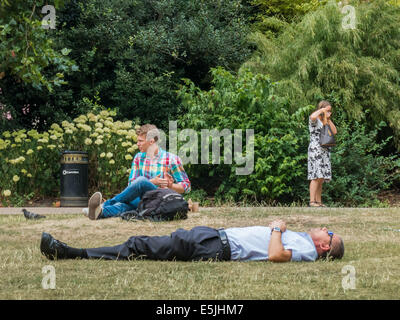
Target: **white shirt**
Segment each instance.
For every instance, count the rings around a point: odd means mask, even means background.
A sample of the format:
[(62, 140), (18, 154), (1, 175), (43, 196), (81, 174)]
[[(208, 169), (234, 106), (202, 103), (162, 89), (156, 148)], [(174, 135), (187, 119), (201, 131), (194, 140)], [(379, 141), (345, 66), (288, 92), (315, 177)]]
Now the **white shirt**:
[[(271, 229), (269, 227), (259, 226), (252, 226), (254, 227), (231, 228), (225, 229), (231, 249), (231, 260), (249, 261), (260, 260), (268, 260), (268, 250), (271, 233)], [(291, 261), (315, 261), (318, 257), (318, 255), (314, 244), (310, 236), (304, 232), (294, 232), (287, 229), (282, 235), (282, 244), (285, 250), (291, 250), (292, 254)]]

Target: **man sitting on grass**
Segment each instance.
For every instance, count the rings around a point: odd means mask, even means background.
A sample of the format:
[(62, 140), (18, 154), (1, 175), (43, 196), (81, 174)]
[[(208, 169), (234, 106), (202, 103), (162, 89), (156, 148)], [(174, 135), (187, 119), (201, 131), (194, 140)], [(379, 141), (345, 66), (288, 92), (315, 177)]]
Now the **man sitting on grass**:
[(294, 232), (286, 229), (286, 223), (281, 220), (274, 220), (268, 227), (260, 226), (220, 229), (201, 226), (189, 230), (179, 229), (168, 236), (132, 236), (124, 243), (116, 246), (85, 249), (73, 248), (55, 239), (49, 233), (43, 233), (40, 246), (41, 252), (49, 259), (73, 259), (77, 258), (88, 259), (125, 260), (140, 258), (155, 260), (178, 260), (183, 261), (206, 260), (226, 261), (231, 260), (243, 261), (260, 260), (277, 262), (300, 261), (314, 261), (321, 258), (341, 259), (344, 253), (344, 246), (342, 238), (325, 228), (318, 228), (312, 229), (308, 232)]
[(88, 208), (84, 208), (88, 211), (88, 217), (93, 220), (118, 216), (125, 212), (137, 209), (139, 203), (141, 198), (147, 191), (156, 189), (158, 187), (171, 189), (179, 193), (188, 193), (191, 187), (190, 182), (179, 157), (162, 149), (157, 143), (160, 138), (160, 133), (155, 125), (147, 124), (140, 127), (137, 131), (137, 144), (140, 152), (134, 158), (132, 164), (132, 169), (130, 173), (128, 187), (124, 189), (121, 193), (106, 201), (102, 205), (102, 194), (99, 192), (94, 193), (89, 200)]

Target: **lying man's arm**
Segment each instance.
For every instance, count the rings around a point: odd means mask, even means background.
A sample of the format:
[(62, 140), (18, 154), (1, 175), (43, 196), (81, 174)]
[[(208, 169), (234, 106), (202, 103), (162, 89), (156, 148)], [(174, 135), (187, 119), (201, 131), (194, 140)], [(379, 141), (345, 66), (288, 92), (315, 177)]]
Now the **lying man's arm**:
[(292, 253), (291, 250), (285, 250), (282, 243), (281, 236), (282, 238), (282, 233), (286, 231), (286, 223), (281, 220), (276, 220), (269, 225), (272, 230), (275, 227), (279, 227), (282, 231), (272, 231), (269, 244), (268, 253), (268, 260), (274, 262), (287, 262), (291, 260)]

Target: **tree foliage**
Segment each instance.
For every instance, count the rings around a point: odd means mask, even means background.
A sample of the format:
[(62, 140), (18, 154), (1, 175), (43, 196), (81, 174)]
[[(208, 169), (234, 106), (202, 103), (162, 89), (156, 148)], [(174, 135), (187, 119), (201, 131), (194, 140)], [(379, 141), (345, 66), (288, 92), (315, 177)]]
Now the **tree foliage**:
[[(11, 1), (2, 0), (0, 4), (0, 80), (8, 76), (16, 77), (20, 81), (31, 84), (38, 89), (44, 87), (52, 92), (54, 86), (59, 86), (66, 83), (64, 80), (64, 74), (71, 70), (76, 70), (76, 67), (71, 60), (67, 57), (69, 50), (65, 48), (61, 50), (54, 50), (53, 41), (48, 35), (48, 31), (42, 28), (42, 20), (43, 16), (40, 12), (42, 6), (46, 5), (46, 1), (21, 0)], [(44, 70), (50, 66), (57, 67), (54, 73), (50, 75), (45, 75)], [(56, 9), (62, 5), (63, 1), (58, 0), (54, 2)]]
[[(38, 96), (47, 96), (66, 83), (65, 76), (79, 69), (68, 56), (71, 51), (63, 46), (56, 50), (51, 34), (52, 30), (42, 28), (42, 20), (44, 16), (40, 11), (47, 1), (19, 0), (14, 1), (2, 0), (0, 4), (0, 126), (2, 130), (25, 126), (30, 128), (40, 115), (34, 103)], [(54, 2), (55, 9), (60, 8), (64, 1), (58, 0)], [(47, 114), (54, 114), (54, 108), (47, 110)], [(43, 104), (47, 104), (44, 99)], [(42, 114), (42, 118), (47, 116)]]
[(182, 77), (189, 77), (199, 85), (206, 88), (209, 84), (208, 72), (210, 67), (220, 65), (230, 69), (237, 69), (243, 61), (248, 58), (249, 49), (246, 43), (247, 28), (240, 0), (217, 1), (213, 0), (164, 0), (160, 1), (148, 0), (122, 0), (116, 6), (115, 1), (105, 0), (74, 1), (61, 12), (62, 29), (59, 34), (60, 46), (65, 44), (73, 49), (71, 55), (77, 60), (82, 72), (70, 78), (75, 104), (84, 97), (99, 96), (102, 104), (118, 108), (121, 117), (130, 118), (140, 117), (142, 122), (151, 122), (163, 127), (167, 125), (168, 119), (176, 117), (179, 112), (175, 91)]
[[(238, 175), (236, 169), (241, 166), (233, 158), (233, 164), (209, 165), (195, 165), (187, 167), (190, 175), (199, 180), (205, 179), (209, 187), (210, 181), (219, 181), (216, 192), (217, 196), (225, 200), (263, 200), (269, 202), (287, 197), (293, 199), (294, 187), (299, 184), (294, 182), (304, 178), (304, 162), (307, 158), (306, 148), (308, 137), (304, 123), (310, 111), (310, 106), (301, 109), (294, 114), (289, 114), (287, 110), (287, 102), (274, 94), (274, 85), (266, 75), (254, 74), (244, 70), (236, 76), (221, 68), (211, 70), (213, 78), (213, 87), (208, 91), (203, 91), (198, 88), (189, 80), (185, 80), (186, 84), (179, 91), (179, 95), (189, 112), (180, 120), (182, 127), (195, 129), (198, 133), (203, 129), (217, 129), (220, 133), (224, 128), (233, 132), (238, 129), (243, 129), (243, 135), (246, 129), (254, 129), (254, 166), (250, 175)], [(243, 137), (243, 156), (250, 153), (252, 149), (246, 149), (246, 141)], [(226, 143), (221, 141), (221, 147)]]
[[(175, 92), (182, 77), (188, 77), (204, 88), (209, 86), (208, 72), (210, 67), (221, 65), (231, 70), (238, 69), (243, 61), (249, 57), (250, 49), (246, 42), (247, 30), (247, 22), (240, 0), (205, 0), (201, 1), (189, 0), (122, 0), (117, 3), (111, 0), (68, 0), (63, 8), (57, 9), (57, 25), (55, 30), (44, 30), (37, 28), (30, 36), (35, 37), (61, 52), (65, 47), (71, 49), (63, 52), (76, 61), (80, 71), (64, 76), (56, 65), (50, 66), (44, 70), (40, 63), (33, 64), (41, 71), (44, 78), (60, 77), (58, 81), (67, 81), (68, 85), (61, 87), (54, 87), (52, 92), (40, 91), (27, 84), (6, 77), (2, 83), (2, 102), (12, 109), (13, 122), (5, 121), (11, 127), (34, 127), (40, 130), (46, 129), (51, 123), (69, 119), (86, 112), (87, 106), (83, 98), (98, 99), (101, 104), (117, 109), (119, 119), (134, 119), (140, 116), (141, 122), (151, 122), (161, 127), (165, 127), (171, 118), (175, 119), (180, 112)], [(32, 10), (34, 0), (26, 2), (24, 11)], [(31, 55), (36, 59), (51, 59), (40, 51), (40, 56)], [(62, 65), (62, 56), (53, 59)], [(30, 109), (29, 115), (22, 112), (29, 105)], [(36, 1), (38, 9), (43, 1)], [(23, 1), (17, 1), (20, 9)], [(14, 37), (9, 37), (9, 41), (14, 41)], [(11, 50), (4, 53), (10, 55)]]
[(352, 120), (360, 120), (369, 124), (371, 129), (382, 121), (387, 122), (394, 133), (398, 149), (400, 145), (400, 59), (400, 8), (381, 0), (371, 2), (355, 5), (356, 23), (354, 29), (343, 27), (343, 21), (348, 18), (348, 13), (343, 13), (334, 1), (307, 14), (300, 22), (287, 26), (284, 32), (275, 39), (266, 37), (259, 33), (253, 34), (252, 38), (258, 47), (257, 53), (242, 67), (270, 75), (273, 81), (278, 81), (277, 94), (289, 98), (290, 110), (295, 110), (302, 105), (313, 104), (325, 97), (336, 101), (335, 107), (344, 109)]
[[(307, 161), (309, 140), (308, 119), (315, 107), (311, 105), (301, 106), (294, 112), (289, 112), (288, 99), (280, 97), (275, 91), (277, 84), (272, 82), (267, 75), (253, 73), (243, 69), (237, 76), (219, 68), (212, 70), (213, 82), (211, 90), (205, 91), (197, 87), (189, 80), (185, 80), (185, 84), (179, 91), (182, 102), (188, 109), (188, 113), (182, 118), (180, 123), (182, 128), (191, 128), (200, 133), (202, 129), (217, 129), (220, 134), (224, 128), (232, 132), (236, 129), (253, 129), (255, 134), (254, 143), (254, 170), (248, 175), (238, 175), (236, 169), (243, 166), (234, 161), (230, 164), (203, 164), (185, 165), (194, 185), (201, 186), (222, 200), (255, 200), (270, 203), (278, 202), (289, 203), (294, 201), (303, 202), (309, 199), (309, 184), (307, 180)], [(377, 197), (378, 193), (391, 187), (400, 178), (400, 159), (397, 155), (385, 157), (380, 153), (392, 137), (377, 143), (377, 134), (386, 125), (383, 121), (371, 131), (367, 130), (365, 124), (349, 120), (344, 110), (337, 110), (335, 120), (338, 131), (337, 139), (338, 145), (331, 152), (333, 178), (328, 184), (324, 184), (324, 201), (330, 205), (370, 206), (379, 204)], [(225, 140), (220, 139), (221, 156), (225, 149)], [(243, 156), (250, 151), (243, 140)]]
[(268, 36), (273, 36), (280, 31), (284, 29), (287, 24), (301, 18), (308, 12), (315, 10), (320, 6), (325, 4), (328, 0), (251, 0), (250, 2), (254, 9), (253, 18), (252, 19), (254, 22), (253, 29), (257, 30)]

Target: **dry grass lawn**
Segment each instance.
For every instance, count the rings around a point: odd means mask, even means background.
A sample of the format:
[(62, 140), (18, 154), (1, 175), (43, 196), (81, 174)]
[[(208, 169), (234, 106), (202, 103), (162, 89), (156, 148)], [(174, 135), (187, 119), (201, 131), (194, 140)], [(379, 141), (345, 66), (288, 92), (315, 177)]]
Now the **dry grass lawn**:
[[(157, 223), (140, 221), (127, 222), (117, 218), (95, 221), (91, 221), (82, 215), (48, 215), (46, 219), (37, 221), (28, 221), (21, 215), (0, 215), (0, 299), (185, 299), (338, 299), (399, 299), (400, 277), (400, 208), (383, 209), (261, 208), (220, 207), (216, 208), (203, 208), (197, 213), (190, 214), (187, 220)], [(120, 244), (133, 235), (166, 235), (180, 228), (190, 228), (201, 225), (218, 228), (257, 225), (266, 225), (278, 216), (286, 221), (289, 229), (296, 231), (306, 231), (313, 227), (325, 226), (342, 236), (345, 242), (345, 256), (341, 261), (327, 262), (274, 264), (270, 262), (166, 262), (139, 260), (127, 261), (77, 260), (49, 261), (42, 256), (38, 248), (42, 231), (51, 233), (54, 237), (74, 247), (93, 247)], [(47, 265), (55, 266), (56, 289), (42, 289), (42, 268)], [(355, 289), (343, 290), (342, 281), (348, 274), (342, 274), (342, 268), (349, 265), (355, 268)]]

